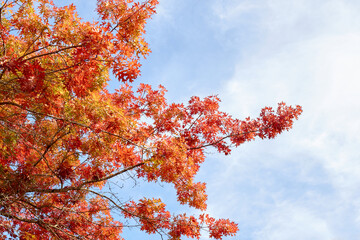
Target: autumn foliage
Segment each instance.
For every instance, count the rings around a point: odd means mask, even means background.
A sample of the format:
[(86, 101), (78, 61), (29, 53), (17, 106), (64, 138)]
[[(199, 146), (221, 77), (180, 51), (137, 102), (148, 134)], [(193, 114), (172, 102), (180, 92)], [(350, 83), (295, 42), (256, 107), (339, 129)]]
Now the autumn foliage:
[[(200, 239), (200, 230), (207, 229), (211, 238), (220, 239), (224, 236), (233, 235), (238, 231), (237, 224), (227, 219), (214, 219), (206, 213), (206, 202), (205, 183), (194, 182), (194, 177), (205, 158), (204, 149), (213, 148), (227, 155), (232, 147), (257, 138), (273, 138), (281, 132), (290, 128), (301, 112), (300, 106), (293, 107), (280, 103), (275, 111), (265, 107), (258, 118), (241, 120), (233, 118), (219, 109), (219, 99), (215, 96), (204, 98), (192, 97), (187, 104), (167, 103), (164, 96), (165, 90), (162, 86), (154, 90), (150, 85), (142, 84), (135, 88), (133, 82), (139, 74), (140, 59), (149, 53), (149, 48), (143, 38), (145, 22), (155, 13), (156, 0), (137, 2), (130, 0), (98, 0), (97, 8), (98, 18), (97, 22), (88, 22), (79, 18), (73, 5), (58, 7), (49, 0), (2, 0), (0, 10), (0, 139), (0, 238), (21, 239), (122, 239), (121, 235), (124, 225), (119, 219), (134, 221), (143, 232), (160, 234), (170, 239), (179, 239), (183, 236)], [(202, 214), (195, 216), (184, 214), (176, 215), (169, 212), (161, 199), (143, 199), (121, 202), (115, 193), (104, 192), (102, 188), (125, 174), (150, 182), (164, 182), (172, 184), (176, 190), (178, 202), (200, 210)], [(122, 86), (113, 93), (105, 90), (112, 74)], [(116, 220), (112, 214), (115, 210), (123, 217)]]

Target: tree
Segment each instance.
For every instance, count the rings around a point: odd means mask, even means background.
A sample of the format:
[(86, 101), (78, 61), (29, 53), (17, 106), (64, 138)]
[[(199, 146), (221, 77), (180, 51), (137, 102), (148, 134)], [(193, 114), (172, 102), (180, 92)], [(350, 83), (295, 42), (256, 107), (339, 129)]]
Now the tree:
[[(58, 7), (50, 0), (2, 0), (0, 10), (1, 45), (0, 66), (0, 232), (1, 238), (24, 239), (121, 239), (123, 223), (113, 219), (112, 212), (117, 211), (125, 218), (136, 222), (141, 230), (150, 233), (159, 233), (171, 239), (179, 239), (183, 236), (200, 239), (200, 229), (207, 229), (211, 238), (220, 239), (224, 236), (233, 235), (239, 230), (236, 224), (227, 219), (214, 219), (206, 213), (206, 202), (205, 183), (195, 183), (194, 177), (205, 158), (204, 148), (212, 147), (226, 155), (230, 153), (231, 148), (256, 138), (272, 138), (291, 127), (302, 111), (300, 106), (293, 107), (280, 103), (276, 111), (267, 107), (262, 110), (258, 118), (241, 120), (233, 118), (219, 109), (219, 97), (213, 96), (204, 98), (192, 97), (187, 104), (166, 103), (164, 86), (154, 90), (150, 85), (141, 84), (136, 89), (132, 83), (139, 74), (140, 58), (146, 56), (150, 50), (143, 38), (145, 22), (155, 13), (156, 0), (137, 2), (130, 0), (98, 0), (97, 11), (99, 18), (97, 22), (87, 22), (79, 18), (73, 5)], [(160, 199), (144, 199), (123, 202), (113, 193), (102, 191), (103, 187), (125, 174), (150, 182), (164, 182), (172, 184), (176, 190), (178, 202), (203, 211), (199, 216), (171, 214)], [(106, 90), (110, 72), (123, 84), (113, 94)]]

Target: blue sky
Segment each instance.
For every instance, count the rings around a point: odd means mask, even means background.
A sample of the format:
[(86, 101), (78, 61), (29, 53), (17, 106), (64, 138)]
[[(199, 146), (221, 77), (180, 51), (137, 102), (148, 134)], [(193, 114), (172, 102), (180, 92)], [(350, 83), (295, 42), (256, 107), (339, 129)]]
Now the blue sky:
[[(137, 82), (147, 82), (155, 85), (162, 84), (168, 89), (167, 98), (170, 102), (185, 102), (193, 95), (204, 96), (218, 94), (222, 101), (222, 109), (239, 118), (250, 116), (256, 117), (263, 106), (274, 106), (281, 101), (294, 105), (302, 105), (304, 112), (292, 130), (273, 140), (258, 140), (241, 146), (226, 157), (211, 151), (198, 176), (198, 180), (207, 182), (208, 202), (208, 211), (215, 217), (229, 218), (239, 223), (240, 230), (237, 237), (228, 239), (261, 240), (334, 240), (357, 239), (360, 235), (360, 82), (360, 2), (356, 0), (211, 0), (204, 1), (176, 0), (160, 0), (157, 13), (147, 26), (147, 39), (153, 52), (143, 63), (142, 75)], [(174, 203), (176, 197), (173, 191), (165, 186), (144, 185), (134, 188), (134, 197), (143, 193), (163, 197), (173, 211), (185, 211)], [(90, 18), (96, 1), (77, 1), (81, 16)], [(157, 236), (147, 237), (126, 231), (127, 239), (161, 239)]]

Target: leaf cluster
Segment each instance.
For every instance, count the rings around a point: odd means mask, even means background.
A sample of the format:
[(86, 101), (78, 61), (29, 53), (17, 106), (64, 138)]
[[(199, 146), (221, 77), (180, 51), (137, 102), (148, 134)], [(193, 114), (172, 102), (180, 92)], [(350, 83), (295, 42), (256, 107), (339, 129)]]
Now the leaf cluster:
[[(179, 239), (183, 236), (200, 239), (200, 229), (208, 229), (210, 237), (217, 239), (237, 233), (237, 224), (226, 219), (215, 219), (204, 213), (199, 216), (177, 215), (169, 213), (161, 199), (144, 198), (137, 201), (124, 202), (113, 192), (104, 191), (104, 186), (112, 186), (122, 175), (151, 182), (164, 182), (172, 184), (176, 190), (178, 202), (206, 212), (206, 185), (193, 181), (205, 157), (205, 149), (211, 147), (226, 155), (230, 153), (232, 148), (256, 138), (273, 138), (285, 130), (289, 129), (301, 113), (301, 106), (293, 107), (280, 103), (276, 111), (265, 107), (256, 119), (238, 120), (219, 110), (219, 98), (215, 96), (204, 98), (192, 97), (187, 104), (167, 103), (165, 96), (165, 88), (160, 86), (157, 90), (144, 83), (135, 89), (131, 84), (139, 74), (140, 58), (151, 52), (143, 38), (145, 22), (155, 13), (156, 0), (137, 2), (129, 0), (97, 0), (98, 22), (86, 22), (78, 16), (74, 5), (58, 7), (50, 0), (2, 0), (0, 8), (0, 229), (0, 238), (10, 237), (14, 239), (122, 239), (121, 234), (126, 224), (113, 219), (115, 211), (127, 219), (134, 221), (140, 229), (150, 234), (157, 233), (170, 239)], [(105, 90), (111, 73), (122, 83), (113, 94)]]

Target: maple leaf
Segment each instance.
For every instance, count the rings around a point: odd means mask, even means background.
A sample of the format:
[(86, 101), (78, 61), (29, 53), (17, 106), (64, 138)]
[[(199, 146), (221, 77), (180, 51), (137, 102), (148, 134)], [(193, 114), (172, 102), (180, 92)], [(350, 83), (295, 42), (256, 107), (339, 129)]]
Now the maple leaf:
[[(180, 239), (184, 236), (199, 239), (201, 229), (207, 229), (211, 238), (220, 239), (224, 236), (233, 236), (238, 230), (237, 224), (227, 219), (215, 219), (206, 214), (206, 184), (193, 181), (201, 165), (205, 160), (205, 149), (212, 147), (225, 154), (230, 154), (231, 148), (257, 138), (273, 138), (285, 130), (289, 130), (302, 111), (300, 106), (293, 107), (280, 103), (276, 111), (268, 107), (263, 109), (258, 118), (241, 120), (234, 118), (219, 110), (219, 97), (213, 96), (204, 98), (192, 97), (187, 104), (168, 103), (165, 97), (165, 88), (160, 86), (158, 90), (147, 84), (142, 84), (136, 89), (131, 84), (139, 74), (140, 59), (151, 52), (143, 38), (145, 22), (155, 13), (156, 0), (137, 2), (129, 0), (98, 0), (97, 11), (100, 19), (96, 22), (85, 22), (78, 16), (74, 5), (58, 7), (50, 0), (15, 0), (0, 2), (0, 28), (1, 40), (0, 49), (0, 169), (0, 236), (21, 239), (122, 239), (122, 232), (126, 224), (115, 220), (113, 216), (115, 212), (138, 223), (139, 229), (148, 233), (166, 235), (171, 239)], [(126, 174), (145, 181), (170, 183), (176, 190), (178, 202), (205, 212), (197, 216), (182, 214), (174, 215), (166, 209), (166, 204), (159, 199), (143, 198), (137, 201), (121, 202), (114, 191), (110, 193), (102, 190), (105, 185), (113, 186), (113, 179)], [(122, 85), (113, 93), (109, 93), (106, 88), (111, 72)]]

